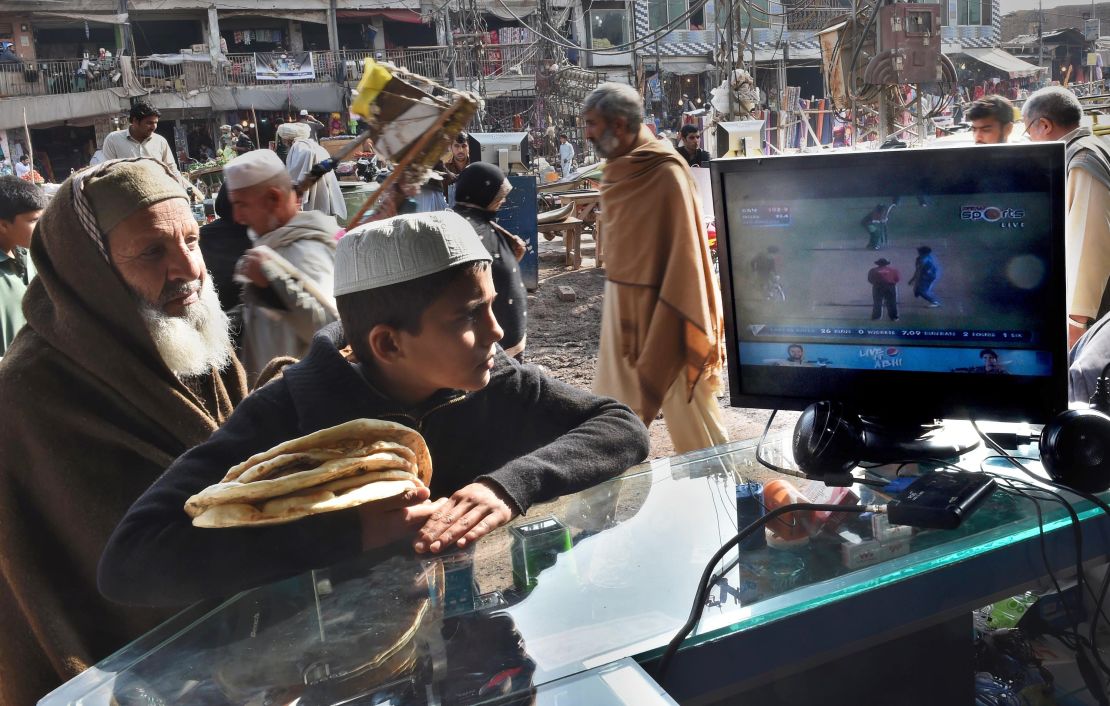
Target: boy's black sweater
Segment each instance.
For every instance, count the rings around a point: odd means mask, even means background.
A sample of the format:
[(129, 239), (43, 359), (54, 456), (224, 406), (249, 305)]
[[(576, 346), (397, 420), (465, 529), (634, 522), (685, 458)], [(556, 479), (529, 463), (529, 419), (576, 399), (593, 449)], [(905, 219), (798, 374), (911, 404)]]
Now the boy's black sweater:
[(361, 524), (356, 510), (332, 512), (281, 525), (252, 528), (202, 529), (193, 527), (183, 508), (187, 498), (221, 479), (230, 467), (279, 443), (357, 418), (386, 419), (414, 427), (424, 435), (433, 458), (432, 498), (447, 496), (478, 478), (498, 485), (523, 514), (534, 503), (571, 493), (614, 476), (647, 457), (648, 439), (645, 427), (629, 408), (611, 399), (602, 398), (546, 377), (533, 366), (522, 366), (499, 352), (489, 385), (474, 393), (443, 391), (415, 409), (403, 409), (370, 386), (357, 367), (346, 361), (338, 351), (345, 343), (338, 322), (319, 331), (306, 358), (284, 370), (283, 376), (249, 395), (211, 439), (182, 455), (131, 507), (111, 537), (99, 564), (99, 588), (108, 599), (135, 605), (179, 605), (221, 596), (338, 562), (361, 552)]

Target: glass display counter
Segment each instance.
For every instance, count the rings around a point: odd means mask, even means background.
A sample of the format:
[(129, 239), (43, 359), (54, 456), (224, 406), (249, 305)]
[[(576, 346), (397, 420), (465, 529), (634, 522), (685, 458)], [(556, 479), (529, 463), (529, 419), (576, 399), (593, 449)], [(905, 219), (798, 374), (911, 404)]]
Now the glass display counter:
[[(225, 601), (192, 608), (49, 694), (41, 704), (341, 704), (412, 704), (543, 703), (545, 690), (632, 657), (650, 672), (666, 644), (686, 620), (706, 560), (737, 531), (736, 478), (756, 476), (755, 442), (741, 442), (634, 467), (617, 479), (540, 506), (466, 550), (440, 556), (404, 554), (376, 564), (358, 559), (242, 593)], [(1075, 564), (1068, 514), (1058, 504), (1042, 503), (1040, 522), (1032, 501), (999, 490), (957, 531), (915, 531), (883, 525), (883, 516), (849, 518), (803, 543), (787, 547), (760, 546), (728, 555), (722, 565), (736, 563), (714, 586), (698, 627), (685, 642), (661, 685), (677, 700), (705, 700), (799, 668), (926, 631), (1045, 576), (1041, 541), (1055, 571)], [(1083, 550), (1087, 559), (1107, 553), (1107, 534), (1100, 511), (1072, 497), (1087, 530)], [(791, 478), (814, 502), (823, 499), (824, 486)], [(853, 491), (866, 503), (886, 502), (872, 487), (856, 486)], [(785, 458), (784, 439), (763, 449), (773, 460)]]

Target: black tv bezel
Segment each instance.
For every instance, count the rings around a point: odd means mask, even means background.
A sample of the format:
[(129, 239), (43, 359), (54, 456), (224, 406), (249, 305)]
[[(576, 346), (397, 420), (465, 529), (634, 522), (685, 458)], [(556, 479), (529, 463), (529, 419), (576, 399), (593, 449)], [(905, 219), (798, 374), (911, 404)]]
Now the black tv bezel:
[[(727, 351), (730, 404), (735, 407), (799, 410), (820, 399), (841, 401), (862, 414), (883, 417), (981, 419), (1043, 423), (1067, 407), (1067, 349), (1064, 247), (1065, 194), (1064, 149), (1062, 143), (1034, 143), (1017, 145), (929, 148), (719, 159), (710, 162)], [(1049, 279), (1047, 310), (1058, 312), (1059, 326), (1046, 329), (1048, 350), (1054, 351), (1051, 374), (1043, 377), (949, 373), (776, 367), (773, 374), (782, 378), (784, 389), (794, 378), (815, 392), (760, 394), (744, 391), (742, 372), (745, 365), (739, 354), (739, 328), (745, 323), (738, 320), (731, 263), (733, 247), (724, 201), (726, 176), (736, 174), (758, 181), (766, 174), (806, 170), (855, 170), (882, 167), (907, 171), (938, 168), (939, 160), (956, 160), (967, 170), (990, 170), (1024, 168), (1033, 165), (1048, 172), (1051, 194)], [(942, 376), (952, 376), (944, 394), (935, 394)]]

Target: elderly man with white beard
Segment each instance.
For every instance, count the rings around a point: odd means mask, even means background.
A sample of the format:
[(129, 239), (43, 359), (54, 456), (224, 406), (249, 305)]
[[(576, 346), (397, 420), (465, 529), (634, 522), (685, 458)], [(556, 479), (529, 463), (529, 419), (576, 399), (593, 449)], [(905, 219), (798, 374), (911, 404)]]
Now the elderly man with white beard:
[(8, 414), (0, 432), (0, 653), (0, 704), (34, 703), (55, 686), (102, 659), (167, 618), (167, 612), (123, 608), (100, 597), (96, 584), (97, 563), (108, 537), (131, 503), (182, 453), (208, 438), (246, 394), (244, 371), (231, 353), (227, 325), (198, 247), (198, 230), (184, 191), (167, 166), (149, 157), (105, 162), (72, 175), (51, 200), (34, 234), (30, 253), (38, 273), (22, 301), (27, 322), (0, 363), (0, 397)]

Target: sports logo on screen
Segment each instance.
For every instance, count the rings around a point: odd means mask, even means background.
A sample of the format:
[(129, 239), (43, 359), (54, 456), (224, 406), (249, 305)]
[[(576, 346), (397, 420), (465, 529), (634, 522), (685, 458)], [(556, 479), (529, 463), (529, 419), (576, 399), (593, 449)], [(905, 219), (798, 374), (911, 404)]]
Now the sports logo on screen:
[(995, 206), (966, 205), (961, 207), (960, 216), (962, 221), (996, 224), (1003, 228), (1023, 228), (1026, 213), (1024, 209), (1008, 208), (1003, 208)]

